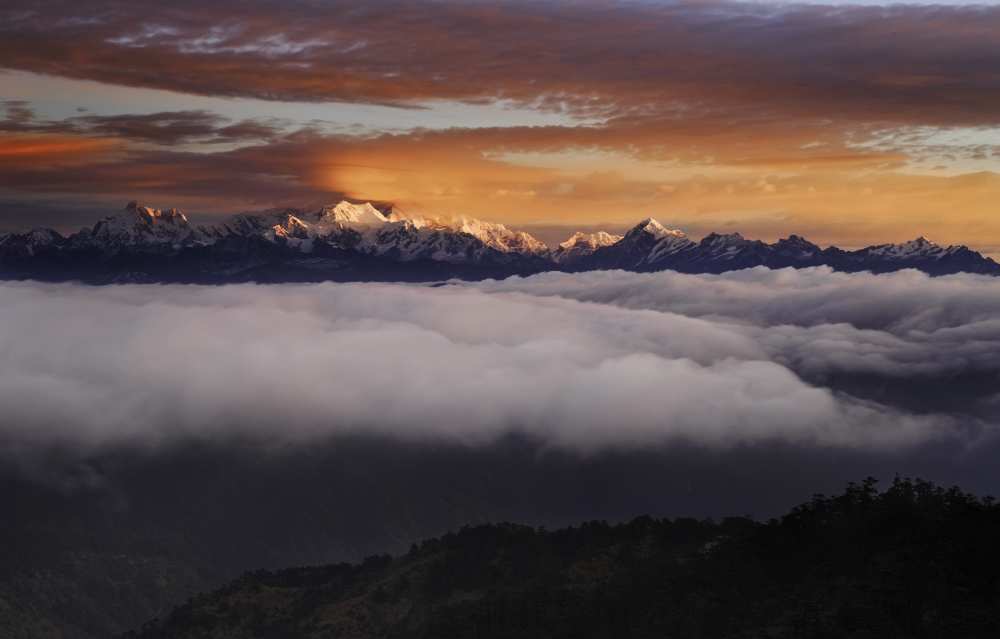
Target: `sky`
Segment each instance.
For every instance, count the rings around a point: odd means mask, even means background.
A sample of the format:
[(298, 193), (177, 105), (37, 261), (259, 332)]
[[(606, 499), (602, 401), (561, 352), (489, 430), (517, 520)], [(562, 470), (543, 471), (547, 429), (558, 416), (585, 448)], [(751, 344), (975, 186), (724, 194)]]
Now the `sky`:
[(853, 247), (925, 236), (941, 244), (962, 243), (994, 255), (1000, 253), (1000, 12), (997, 2), (801, 2), (710, 0), (595, 2), (438, 0), (365, 2), (237, 0), (6, 1), (0, 9), (0, 229), (48, 225), (69, 231), (136, 198), (156, 207), (182, 207), (196, 218), (275, 206), (317, 206), (343, 197), (393, 202), (405, 210), (431, 215), (480, 217), (557, 237), (577, 228), (621, 230), (648, 216), (697, 236), (717, 229), (769, 240), (797, 233), (820, 243)]

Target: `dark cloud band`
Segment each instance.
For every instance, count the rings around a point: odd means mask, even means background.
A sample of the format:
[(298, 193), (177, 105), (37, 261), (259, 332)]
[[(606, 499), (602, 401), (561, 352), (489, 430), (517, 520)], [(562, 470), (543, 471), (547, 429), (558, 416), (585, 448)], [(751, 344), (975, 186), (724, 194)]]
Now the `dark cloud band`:
[(738, 120), (788, 116), (931, 124), (995, 124), (999, 112), (1000, 10), (989, 7), (832, 7), (690, 0), (657, 3), (463, 2), (410, 3), (392, 0), (366, 3), (316, 2), (115, 2), (14, 2), (0, 12), (0, 59), (6, 68), (119, 84), (202, 94), (298, 101), (344, 101), (397, 104), (436, 99), (478, 101), (504, 98), (534, 105), (626, 120), (676, 116), (678, 105), (723, 110)]

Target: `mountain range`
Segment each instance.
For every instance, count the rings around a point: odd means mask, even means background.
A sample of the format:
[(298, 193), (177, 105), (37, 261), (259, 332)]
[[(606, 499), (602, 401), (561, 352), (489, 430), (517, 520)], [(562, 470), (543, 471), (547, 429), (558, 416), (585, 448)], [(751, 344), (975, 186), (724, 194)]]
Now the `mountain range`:
[(937, 275), (963, 272), (1000, 275), (999, 263), (965, 246), (939, 246), (922, 237), (900, 244), (882, 244), (855, 250), (819, 246), (795, 234), (772, 243), (748, 239), (737, 233), (712, 233), (697, 241), (648, 217), (623, 235), (577, 232), (553, 249), (526, 232), (511, 230), (504, 225), (465, 218), (445, 221), (406, 214), (393, 207), (343, 201), (314, 211), (280, 209), (238, 215), (215, 224), (195, 226), (178, 209), (157, 209), (130, 202), (125, 209), (67, 237), (49, 228), (0, 235), (0, 279), (79, 280), (94, 283), (147, 282), (193, 282), (216, 283), (254, 281), (382, 280), (423, 281), (453, 278), (472, 279), (526, 275), (550, 270), (575, 271), (606, 269), (716, 273), (759, 266), (771, 268), (825, 266), (842, 271), (887, 272), (910, 268)]

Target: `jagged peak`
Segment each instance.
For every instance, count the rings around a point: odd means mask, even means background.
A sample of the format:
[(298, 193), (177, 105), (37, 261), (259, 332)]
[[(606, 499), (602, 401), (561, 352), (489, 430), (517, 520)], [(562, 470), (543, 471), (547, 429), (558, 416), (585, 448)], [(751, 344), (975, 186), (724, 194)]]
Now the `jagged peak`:
[(343, 200), (335, 205), (324, 207), (319, 214), (321, 221), (352, 225), (375, 226), (387, 223), (389, 219), (380, 211), (369, 202), (358, 204)]
[(588, 233), (577, 231), (565, 241), (559, 244), (560, 248), (568, 250), (580, 246), (585, 246), (589, 248), (593, 248), (607, 246), (614, 244), (621, 240), (624, 236), (609, 233), (604, 231), (600, 231)]
[(740, 232), (722, 233), (712, 232), (704, 237), (703, 242), (708, 243), (740, 242), (746, 241), (746, 239)]
[(958, 246), (950, 246), (945, 248), (930, 241), (924, 235), (911, 240), (896, 244), (891, 243), (872, 246), (861, 250), (863, 252), (872, 255), (901, 259), (917, 257), (939, 256), (945, 253), (953, 253), (966, 247)]
[(384, 215), (390, 223), (398, 223), (411, 226), (417, 229), (433, 226), (441, 225), (437, 220), (425, 217), (421, 215), (407, 212), (393, 205)]
[[(745, 238), (739, 233), (711, 233), (695, 243), (679, 230), (670, 230), (652, 217), (645, 218), (623, 237), (603, 231), (574, 233), (552, 250), (525, 231), (513, 230), (503, 224), (471, 218), (423, 218), (369, 202), (358, 204), (346, 200), (319, 210), (277, 209), (245, 213), (208, 225), (193, 228), (178, 209), (156, 209), (133, 200), (116, 213), (66, 238), (49, 229), (35, 229), (29, 232), (0, 233), (0, 243), (9, 254), (32, 256), (35, 247), (52, 244), (60, 251), (99, 247), (111, 253), (123, 247), (152, 246), (175, 248), (210, 245), (232, 236), (261, 238), (295, 248), (308, 252), (324, 243), (342, 249), (404, 261), (423, 259), (457, 262), (481, 260), (514, 265), (520, 257), (529, 257), (535, 267), (547, 260), (555, 264), (626, 264), (631, 268), (652, 268), (694, 260), (693, 265), (705, 263), (744, 266), (750, 262), (772, 265), (847, 265), (852, 269), (869, 266), (875, 270), (914, 267), (936, 273), (967, 271), (1000, 274), (998, 263), (963, 245), (939, 246), (923, 236), (900, 243), (879, 245), (845, 251), (832, 246), (824, 250), (796, 233), (771, 244)], [(582, 259), (596, 253), (593, 261)], [(622, 243), (606, 252), (601, 249)]]
[(454, 223), (454, 229), (458, 231), (473, 234), (486, 232), (505, 233), (514, 233), (507, 226), (501, 223), (490, 222), (476, 218), (465, 217), (463, 216), (456, 219)]
[(57, 231), (53, 229), (44, 227), (34, 227), (24, 234), (25, 238), (34, 242), (47, 242), (56, 241), (64, 239), (62, 235)]
[(188, 225), (188, 218), (178, 209), (174, 208), (166, 209), (158, 209), (142, 205), (137, 201), (133, 200), (128, 203), (125, 208), (126, 213), (132, 218), (140, 222), (148, 224), (155, 224), (164, 223), (176, 225)]
[(275, 236), (282, 237), (288, 237), (307, 234), (310, 229), (310, 225), (294, 215), (289, 213), (282, 223), (274, 224), (271, 229)]
[(196, 233), (182, 212), (176, 208), (160, 209), (145, 206), (136, 201), (130, 201), (122, 212), (106, 217), (98, 222), (90, 229), (86, 229), (74, 237), (74, 242), (88, 244), (96, 243), (110, 246), (120, 245), (161, 244), (172, 244), (185, 241)]
[(787, 243), (804, 244), (814, 244), (808, 240), (804, 237), (800, 235), (795, 234), (791, 234), (786, 238), (784, 238), (778, 241)]
[(640, 222), (627, 233), (625, 237), (634, 237), (642, 233), (650, 235), (658, 239), (669, 236), (680, 237), (687, 237), (682, 231), (674, 229), (669, 229), (652, 217), (648, 217)]
[(539, 253), (547, 252), (548, 248), (545, 244), (527, 232), (511, 230), (503, 224), (485, 221), (473, 218), (461, 217), (456, 220), (452, 228), (456, 231), (475, 237), (487, 245), (502, 252)]
[(777, 240), (773, 245), (777, 247), (784, 247), (807, 248), (812, 249), (819, 248), (817, 245), (801, 235), (792, 234), (787, 237)]

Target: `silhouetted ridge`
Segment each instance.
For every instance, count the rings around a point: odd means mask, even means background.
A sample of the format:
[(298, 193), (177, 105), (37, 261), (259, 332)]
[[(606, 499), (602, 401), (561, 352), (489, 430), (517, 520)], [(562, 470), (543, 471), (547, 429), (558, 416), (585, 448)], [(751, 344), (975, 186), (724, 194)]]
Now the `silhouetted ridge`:
[(818, 497), (765, 524), (737, 517), (720, 522), (642, 517), (621, 525), (593, 522), (553, 532), (509, 524), (473, 527), (416, 545), (403, 557), (374, 556), (362, 563), (251, 573), (220, 590), (196, 598), (132, 635), (132, 639), (179, 639), (237, 637), (317, 638), (321, 637), (394, 638), (523, 637), (582, 638), (677, 636), (691, 638), (740, 637), (991, 637), (1000, 631), (1000, 508), (994, 502), (921, 482), (897, 480), (881, 494), (871, 479), (834, 497)]

